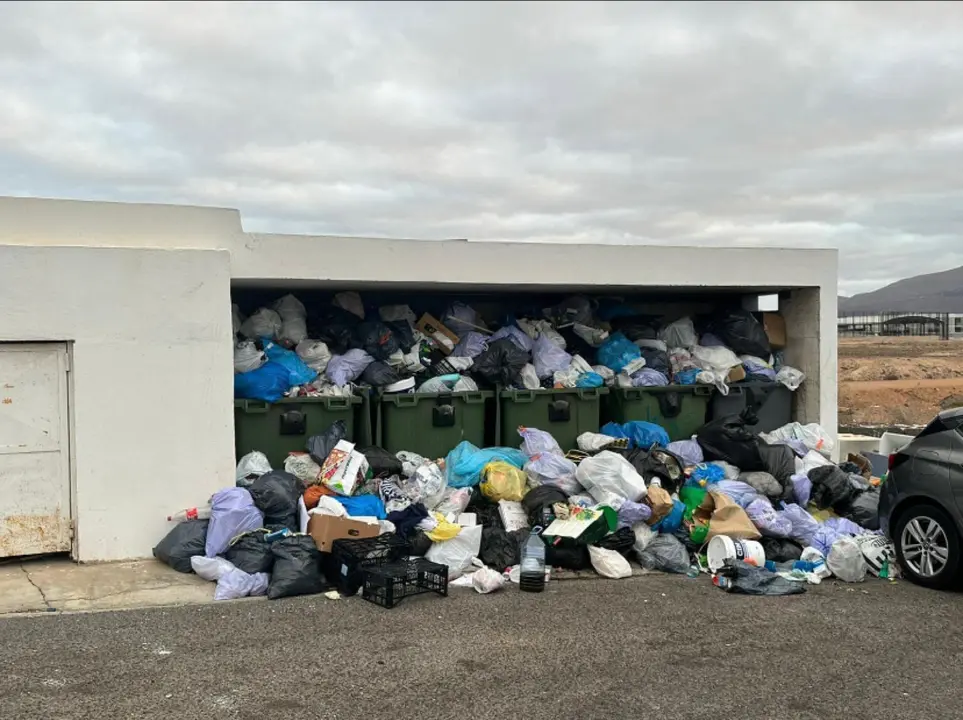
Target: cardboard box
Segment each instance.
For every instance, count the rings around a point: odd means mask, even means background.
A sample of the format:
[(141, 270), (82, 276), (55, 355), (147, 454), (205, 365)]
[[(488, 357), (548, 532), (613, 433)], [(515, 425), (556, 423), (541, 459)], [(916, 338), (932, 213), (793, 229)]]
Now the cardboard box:
[(779, 313), (763, 313), (763, 326), (768, 337), (771, 346), (773, 350), (785, 349), (787, 343), (785, 319)]
[(741, 365), (731, 367), (728, 377), (728, 383), (740, 382), (746, 379), (746, 373), (744, 367)]
[(320, 551), (325, 552), (330, 552), (334, 541), (340, 539), (359, 539), (377, 537), (380, 533), (380, 524), (363, 522), (349, 518), (330, 515), (311, 514), (308, 521), (307, 532), (311, 535)]
[(427, 313), (421, 317), (416, 326), (424, 335), (433, 340), (440, 350), (446, 355), (450, 354), (459, 341), (459, 337), (431, 315)]

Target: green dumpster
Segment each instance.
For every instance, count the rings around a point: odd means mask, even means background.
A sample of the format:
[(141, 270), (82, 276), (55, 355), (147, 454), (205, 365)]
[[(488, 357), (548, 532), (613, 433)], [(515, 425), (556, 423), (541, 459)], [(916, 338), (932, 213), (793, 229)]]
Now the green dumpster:
[(482, 448), (488, 444), (488, 427), (494, 427), (494, 417), (489, 423), (489, 417), (494, 415), (494, 391), (463, 391), (446, 393), (426, 393), (382, 394), (377, 401), (377, 444), (393, 454), (404, 449), (432, 459), (444, 457), (459, 443), (466, 440)]
[(605, 420), (615, 422), (646, 421), (658, 424), (666, 430), (671, 441), (690, 439), (706, 422), (712, 388), (706, 386), (670, 385), (666, 386), (612, 389), (606, 403)]
[(237, 459), (256, 449), (266, 455), (273, 468), (281, 469), (288, 454), (293, 451), (304, 451), (306, 442), (310, 437), (324, 433), (336, 420), (344, 420), (348, 439), (358, 438), (363, 440), (363, 429), (360, 437), (356, 430), (356, 423), (364, 427), (364, 420), (361, 416), (362, 398), (355, 396), (342, 397), (322, 397), (286, 398), (274, 403), (252, 400), (235, 400), (235, 450)]
[(598, 432), (600, 425), (600, 398), (609, 391), (605, 388), (575, 388), (569, 389), (519, 390), (501, 390), (499, 394), (500, 430), (500, 445), (508, 447), (519, 447), (521, 441), (518, 431), (518, 427), (530, 427), (549, 432), (564, 451), (577, 448), (576, 438), (583, 432)]

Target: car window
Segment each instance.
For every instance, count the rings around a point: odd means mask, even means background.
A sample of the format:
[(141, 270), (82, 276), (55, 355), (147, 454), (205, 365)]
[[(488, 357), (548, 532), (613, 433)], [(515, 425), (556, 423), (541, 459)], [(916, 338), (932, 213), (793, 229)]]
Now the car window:
[(929, 435), (944, 432), (948, 430), (956, 430), (958, 433), (963, 434), (963, 416), (959, 416), (951, 418), (945, 421), (937, 415), (917, 436), (917, 438), (922, 438)]

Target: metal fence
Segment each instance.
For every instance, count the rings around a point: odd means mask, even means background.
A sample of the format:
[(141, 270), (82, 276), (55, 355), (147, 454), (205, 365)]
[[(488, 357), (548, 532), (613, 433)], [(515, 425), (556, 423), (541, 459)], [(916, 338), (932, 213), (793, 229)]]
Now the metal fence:
[(853, 313), (839, 313), (838, 318), (838, 335), (844, 337), (877, 336), (925, 336), (949, 339), (951, 331), (950, 313), (927, 313), (885, 312), (873, 314)]

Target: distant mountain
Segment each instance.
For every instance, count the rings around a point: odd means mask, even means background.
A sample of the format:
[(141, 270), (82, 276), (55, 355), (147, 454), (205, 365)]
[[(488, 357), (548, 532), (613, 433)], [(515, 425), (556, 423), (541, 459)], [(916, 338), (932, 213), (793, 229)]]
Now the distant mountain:
[(849, 298), (838, 297), (838, 308), (840, 312), (852, 313), (856, 312), (869, 313), (893, 311), (898, 312), (934, 312), (963, 313), (963, 266), (952, 270), (916, 276), (898, 281), (875, 291), (855, 295)]

